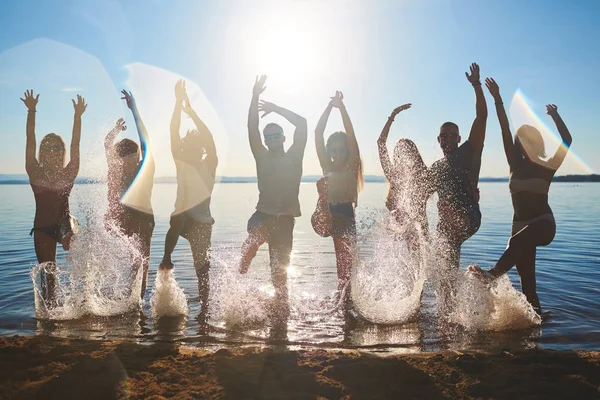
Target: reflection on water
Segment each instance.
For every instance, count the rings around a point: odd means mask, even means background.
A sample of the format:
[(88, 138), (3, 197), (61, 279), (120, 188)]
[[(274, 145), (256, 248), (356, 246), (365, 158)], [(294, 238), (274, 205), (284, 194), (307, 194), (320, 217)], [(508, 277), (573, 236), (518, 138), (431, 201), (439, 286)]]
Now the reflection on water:
[[(72, 303), (81, 314), (72, 314), (65, 320), (35, 319), (34, 297), (27, 267), (35, 263), (33, 244), (25, 235), (31, 222), (27, 217), (34, 208), (28, 186), (2, 187), (7, 197), (0, 210), (7, 218), (0, 223), (6, 233), (0, 240), (0, 255), (3, 264), (0, 273), (0, 334), (43, 334), (74, 338), (134, 340), (138, 341), (177, 340), (193, 345), (212, 346), (265, 345), (348, 347), (390, 352), (414, 352), (444, 349), (490, 349), (531, 347), (587, 349), (600, 347), (600, 273), (595, 266), (600, 258), (599, 205), (600, 185), (552, 185), (551, 198), (558, 224), (557, 237), (551, 245), (538, 251), (538, 291), (546, 313), (543, 324), (535, 328), (519, 293), (505, 279), (495, 292), (474, 288), (474, 283), (464, 276), (459, 291), (463, 304), (462, 320), (455, 318), (444, 324), (438, 316), (433, 280), (427, 273), (422, 295), (413, 319), (388, 326), (372, 324), (361, 318), (346, 318), (340, 312), (325, 313), (335, 308), (336, 298), (332, 294), (338, 284), (332, 241), (315, 236), (308, 217), (298, 217), (294, 235), (294, 251), (289, 276), (291, 314), (288, 320), (270, 320), (269, 304), (272, 293), (267, 247), (261, 249), (247, 276), (240, 277), (235, 270), (240, 246), (245, 236), (245, 222), (252, 213), (257, 194), (255, 185), (217, 185), (213, 199), (215, 220), (213, 239), (213, 262), (210, 273), (211, 285), (210, 313), (206, 314), (198, 302), (190, 300), (197, 296), (196, 278), (188, 242), (181, 240), (174, 254), (174, 276), (187, 301), (187, 314), (173, 317), (158, 317), (151, 307), (150, 294), (157, 280), (156, 268), (159, 263), (175, 192), (166, 184), (157, 186), (153, 200), (157, 224), (153, 238), (149, 287), (142, 304), (131, 302), (125, 308), (106, 306), (126, 286), (114, 282), (126, 282), (135, 260), (126, 260), (110, 249), (120, 246), (116, 237), (96, 237), (80, 244), (94, 259), (91, 266), (78, 270), (73, 260), (59, 250), (58, 263), (66, 281), (79, 282), (77, 291), (91, 291), (97, 299), (95, 307)], [(504, 250), (510, 229), (511, 205), (505, 184), (482, 184), (483, 227), (463, 248), (461, 267), (472, 263), (490, 266)], [(376, 261), (385, 258), (382, 249), (365, 239), (359, 248), (365, 268), (359, 272), (380, 288), (408, 282), (407, 270), (395, 269), (393, 263)], [(382, 184), (368, 184), (362, 195), (358, 214), (359, 230), (372, 229), (378, 217), (386, 187)], [(102, 185), (75, 185), (72, 212), (79, 217), (84, 228), (92, 226), (88, 203), (104, 196)], [(377, 315), (385, 317), (384, 309), (396, 313), (409, 292), (404, 290), (384, 291), (371, 297)], [(300, 200), (305, 212), (317, 200), (313, 184), (301, 186)], [(589, 212), (585, 219), (569, 206), (575, 201)], [(81, 271), (94, 271), (94, 266), (107, 266), (90, 276)], [(509, 276), (518, 290), (518, 278), (513, 270)], [(385, 244), (391, 259), (397, 249)], [(119, 301), (130, 298), (126, 292)]]

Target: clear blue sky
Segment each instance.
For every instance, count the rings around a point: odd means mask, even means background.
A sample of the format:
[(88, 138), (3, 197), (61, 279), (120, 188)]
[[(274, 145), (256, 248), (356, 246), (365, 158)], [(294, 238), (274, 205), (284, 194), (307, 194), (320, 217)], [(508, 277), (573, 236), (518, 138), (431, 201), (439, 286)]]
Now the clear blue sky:
[[(342, 90), (355, 127), (367, 174), (381, 174), (375, 142), (392, 108), (410, 101), (414, 107), (397, 118), (390, 137), (390, 145), (402, 136), (415, 140), (428, 164), (441, 156), (436, 140), (439, 125), (448, 119), (458, 123), (465, 140), (474, 116), (474, 94), (464, 75), (471, 61), (479, 62), (483, 75), (496, 77), (508, 105), (518, 89), (526, 96), (530, 111), (519, 101), (511, 107), (512, 126), (525, 122), (547, 125), (554, 132), (551, 119), (544, 114), (545, 103), (556, 103), (574, 138), (573, 150), (559, 174), (600, 172), (599, 144), (600, 102), (600, 1), (472, 1), (418, 0), (340, 1), (333, 0), (257, 1), (159, 1), (67, 0), (59, 1), (4, 2), (0, 25), (0, 173), (23, 173), (26, 109), (19, 99), (25, 89), (32, 88), (41, 94), (37, 117), (38, 142), (47, 132), (57, 132), (70, 142), (72, 115), (71, 97), (80, 92), (90, 104), (84, 118), (82, 175), (97, 175), (106, 170), (100, 141), (116, 119), (125, 115), (129, 124), (128, 138), (136, 134), (129, 112), (118, 97), (121, 87), (133, 90), (153, 141), (157, 162), (157, 176), (174, 175), (174, 166), (168, 150), (168, 125), (174, 102), (173, 85), (178, 77), (187, 78), (194, 106), (214, 131), (220, 157), (219, 175), (254, 176), (255, 169), (247, 141), (246, 118), (254, 76), (264, 71), (269, 77), (264, 98), (303, 114), (309, 121), (309, 138), (304, 165), (305, 174), (320, 174), (314, 149), (313, 128), (334, 90)], [(506, 176), (508, 171), (501, 146), (500, 135), (492, 99), (488, 96), (490, 113), (481, 176)], [(327, 132), (342, 128), (339, 115), (332, 114)], [(279, 118), (266, 118), (281, 123), (291, 139), (292, 129)], [(556, 146), (550, 139), (546, 145), (552, 149)]]

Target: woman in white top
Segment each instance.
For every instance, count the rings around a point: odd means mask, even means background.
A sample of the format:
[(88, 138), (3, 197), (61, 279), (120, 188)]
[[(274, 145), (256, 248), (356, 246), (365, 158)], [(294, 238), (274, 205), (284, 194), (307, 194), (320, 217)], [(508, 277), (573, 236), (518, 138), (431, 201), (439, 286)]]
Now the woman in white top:
[[(317, 213), (326, 216), (325, 220), (329, 223), (323, 230), (314, 225), (316, 231), (322, 236), (333, 236), (338, 276), (338, 290), (341, 294), (349, 281), (352, 267), (356, 253), (356, 237), (355, 208), (357, 204), (357, 196), (363, 184), (363, 175), (361, 158), (353, 127), (343, 101), (343, 94), (338, 91), (332, 98), (320, 119), (315, 130), (315, 138), (317, 154), (324, 176), (318, 183), (320, 198)], [(334, 107), (340, 110), (344, 126), (345, 132), (339, 131), (330, 135), (325, 145), (324, 133), (329, 116)], [(347, 301), (350, 290), (345, 290)], [(327, 203), (324, 207), (325, 198)]]
[(553, 119), (563, 142), (553, 156), (546, 159), (544, 142), (540, 132), (532, 126), (524, 125), (517, 130), (514, 142), (498, 85), (492, 78), (486, 78), (486, 85), (495, 100), (497, 114), (500, 123), (504, 147), (510, 170), (509, 188), (511, 193), (514, 211), (511, 236), (506, 250), (493, 268), (486, 272), (476, 266), (469, 266), (470, 271), (487, 280), (494, 280), (509, 271), (515, 264), (521, 280), (521, 286), (524, 294), (537, 313), (541, 315), (541, 308), (536, 289), (535, 267), (536, 247), (549, 245), (555, 236), (556, 226), (553, 214), (548, 202), (548, 192), (553, 176), (564, 160), (572, 142), (572, 138), (555, 105), (546, 105), (546, 111)]

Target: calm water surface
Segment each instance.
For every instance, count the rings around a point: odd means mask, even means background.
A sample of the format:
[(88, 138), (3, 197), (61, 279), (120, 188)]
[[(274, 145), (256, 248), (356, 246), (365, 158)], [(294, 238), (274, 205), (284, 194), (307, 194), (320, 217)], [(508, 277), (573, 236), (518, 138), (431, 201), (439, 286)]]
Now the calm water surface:
[[(480, 349), (534, 347), (557, 349), (600, 349), (600, 188), (600, 184), (553, 183), (549, 198), (557, 220), (557, 236), (550, 246), (539, 249), (537, 265), (538, 291), (546, 317), (541, 327), (518, 331), (468, 333), (457, 329), (441, 331), (436, 323), (434, 297), (431, 290), (426, 287), (418, 321), (400, 326), (385, 327), (346, 321), (340, 316), (301, 315), (294, 305), (287, 326), (264, 326), (252, 331), (227, 330), (223, 321), (211, 320), (209, 330), (204, 329), (196, 320), (199, 310), (197, 303), (191, 302), (188, 317), (152, 319), (148, 290), (142, 311), (114, 317), (89, 317), (73, 321), (51, 322), (36, 319), (30, 269), (36, 262), (32, 240), (28, 235), (34, 216), (34, 198), (28, 185), (1, 185), (0, 256), (0, 335), (50, 334), (65, 337), (125, 339), (144, 341), (178, 340), (204, 346), (212, 346), (278, 343), (340, 347), (357, 347), (400, 352), (430, 351), (445, 348), (476, 348)], [(316, 236), (310, 225), (310, 218), (316, 199), (315, 184), (301, 184), (300, 199), (304, 215), (297, 219), (289, 284), (291, 296), (310, 294), (317, 298), (327, 298), (336, 287), (337, 280), (332, 240)], [(472, 263), (486, 266), (493, 265), (504, 249), (510, 232), (512, 209), (507, 183), (481, 183), (482, 227), (463, 247), (461, 269)], [(214, 256), (220, 260), (234, 260), (244, 239), (247, 219), (253, 213), (257, 198), (256, 183), (216, 185), (211, 207), (216, 221), (213, 230)], [(175, 184), (156, 184), (153, 197), (156, 223), (152, 245), (151, 267), (148, 286), (152, 288), (174, 202)], [(187, 242), (181, 239), (174, 253), (176, 279), (189, 298), (197, 296), (196, 279)], [(382, 183), (368, 183), (360, 196), (358, 220), (366, 220), (383, 206), (387, 185)], [(264, 286), (269, 283), (268, 254), (264, 245), (253, 264), (249, 278)], [(72, 195), (72, 213), (81, 219), (82, 210), (77, 207), (99, 193), (97, 185), (76, 185)], [(520, 290), (517, 273), (513, 269), (509, 274), (514, 286)], [(210, 276), (215, 278), (223, 264), (215, 261)], [(370, 248), (363, 246), (361, 253), (368, 258)], [(59, 249), (59, 264), (66, 255)]]

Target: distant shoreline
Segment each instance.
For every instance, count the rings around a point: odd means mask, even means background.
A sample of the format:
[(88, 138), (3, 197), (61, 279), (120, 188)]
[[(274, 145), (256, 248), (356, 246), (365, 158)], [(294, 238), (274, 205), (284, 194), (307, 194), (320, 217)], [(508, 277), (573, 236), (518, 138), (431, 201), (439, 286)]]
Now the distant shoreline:
[[(555, 176), (552, 182), (586, 183), (587, 182), (600, 182), (600, 174), (592, 174), (588, 175), (573, 175)], [(6, 175), (0, 174), (0, 185), (20, 185), (29, 184), (29, 181), (24, 174), (14, 175)], [(229, 184), (230, 183), (257, 183), (256, 177), (217, 177), (217, 183)], [(104, 183), (106, 181), (94, 178), (81, 177), (76, 179), (76, 184), (91, 184)], [(381, 183), (386, 182), (385, 177), (373, 175), (365, 176), (365, 183)], [(479, 180), (481, 182), (508, 182), (509, 177), (484, 177)], [(157, 177), (154, 182), (155, 184), (166, 183), (176, 183), (176, 177)], [(308, 175), (302, 177), (302, 183), (314, 183), (321, 177), (318, 175)]]

